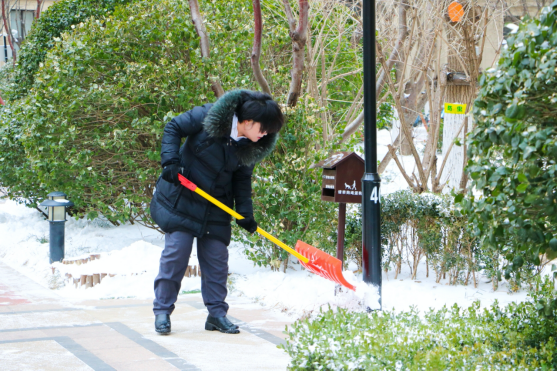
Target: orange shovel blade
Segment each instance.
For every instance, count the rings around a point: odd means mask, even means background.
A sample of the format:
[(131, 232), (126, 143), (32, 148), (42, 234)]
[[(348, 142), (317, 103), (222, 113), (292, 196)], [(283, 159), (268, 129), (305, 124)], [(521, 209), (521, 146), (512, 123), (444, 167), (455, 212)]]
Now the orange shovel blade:
[(342, 273), (342, 262), (338, 259), (302, 241), (298, 240), (295, 247), (295, 250), (302, 255), (309, 259), (308, 263), (300, 262), (305, 268), (314, 273), (325, 278), (338, 283), (354, 291), (356, 290), (356, 287), (347, 282)]

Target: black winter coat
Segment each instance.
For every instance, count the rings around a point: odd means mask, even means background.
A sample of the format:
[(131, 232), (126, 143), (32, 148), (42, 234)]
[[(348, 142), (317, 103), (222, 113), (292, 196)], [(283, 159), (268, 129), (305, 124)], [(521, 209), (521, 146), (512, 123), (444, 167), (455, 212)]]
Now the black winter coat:
[[(243, 102), (242, 90), (235, 90), (225, 94), (215, 103), (197, 107), (174, 118), (165, 127), (162, 140), (161, 157), (161, 164), (179, 163), (184, 169), (183, 174), (200, 188), (244, 216), (253, 216), (253, 209), (251, 195), (251, 177), (254, 166), (273, 150), (278, 134), (268, 134), (256, 142), (252, 142), (248, 139), (242, 139), (237, 142), (230, 138), (233, 116), (235, 112)], [(197, 237), (204, 236), (217, 239), (229, 245), (231, 236), (231, 216), (195, 193), (181, 185), (176, 186), (159, 177), (150, 207), (152, 218), (164, 232), (186, 231)], [(180, 148), (181, 138), (188, 138)]]

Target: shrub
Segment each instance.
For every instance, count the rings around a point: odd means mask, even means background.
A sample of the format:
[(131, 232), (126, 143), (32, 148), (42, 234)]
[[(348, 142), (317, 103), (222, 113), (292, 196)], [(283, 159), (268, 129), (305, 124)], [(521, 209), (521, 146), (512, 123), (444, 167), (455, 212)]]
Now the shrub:
[[(412, 280), (416, 278), (419, 262), (425, 258), (427, 278), (431, 267), (435, 273), (437, 282), (447, 278), (450, 285), (462, 284), (467, 285), (471, 282), (476, 286), (476, 275), (481, 271), (492, 281), (493, 289), (497, 290), (499, 282), (503, 280), (504, 270), (508, 263), (501, 251), (486, 246), (480, 249), (479, 238), (475, 235), (467, 217), (454, 208), (451, 195), (442, 196), (430, 194), (417, 194), (405, 189), (382, 197), (381, 229), (383, 254), (382, 261), (385, 272), (393, 271), (396, 279), (404, 263), (409, 265)], [(360, 270), (362, 257), (361, 206), (356, 204), (352, 212), (347, 213), (345, 233), (345, 261), (356, 262)], [(516, 291), (525, 283), (531, 284), (533, 278), (540, 274), (545, 264), (537, 265), (524, 253), (518, 257), (522, 259), (520, 267), (516, 267), (517, 275), (506, 277), (511, 291)], [(336, 246), (336, 234), (333, 230), (331, 234), (332, 243)], [(516, 261), (509, 264), (517, 264)]]
[(17, 66), (14, 78), (15, 84), (13, 93), (6, 97), (11, 100), (27, 95), (34, 83), (35, 75), (49, 50), (53, 48), (56, 43), (55, 39), (60, 37), (62, 33), (71, 31), (73, 26), (85, 21), (91, 17), (96, 18), (101, 18), (113, 12), (116, 6), (128, 3), (131, 0), (60, 0), (51, 5), (47, 10), (42, 13), (39, 19), (35, 21), (18, 54)]
[[(160, 141), (164, 126), (174, 115), (214, 100), (206, 76), (218, 76), (225, 91), (234, 88), (257, 89), (250, 63), (252, 40), (252, 13), (244, 1), (208, 1), (200, 4), (211, 40), (211, 57), (201, 59), (198, 36), (193, 27), (187, 2), (180, 0), (143, 0), (116, 7), (112, 13), (92, 16), (51, 40), (55, 43), (38, 66), (30, 93), (18, 100), (12, 100), (0, 114), (0, 184), (9, 189), (11, 198), (20, 198), (33, 207), (51, 190), (63, 190), (76, 205), (74, 215), (92, 218), (100, 213), (113, 223), (138, 222), (156, 228), (149, 216), (148, 206), (156, 179), (160, 172)], [(301, 97), (297, 107), (287, 111), (288, 122), (275, 152), (255, 169), (254, 197), (258, 222), (292, 246), (298, 238), (330, 250), (329, 231), (335, 228), (334, 205), (319, 201), (320, 175), (317, 170), (308, 170), (308, 166), (327, 156), (329, 151), (341, 149), (328, 143), (326, 148), (321, 142), (323, 128), (319, 118), (324, 110), (340, 120), (346, 113), (347, 90), (355, 96), (356, 91), (346, 88), (361, 83), (361, 76), (353, 75), (330, 82), (329, 87), (335, 100), (320, 108), (306, 95)], [(266, 33), (263, 42), (263, 67), (277, 101), (285, 97), (290, 81), (291, 43), (281, 1), (269, 0), (263, 13)], [(270, 243), (257, 238), (246, 253), (259, 265), (287, 263), (286, 254)], [(326, 60), (336, 59), (339, 73), (356, 69), (361, 60), (353, 48), (350, 53), (340, 53), (338, 57), (326, 56)], [(351, 44), (348, 37), (331, 41), (331, 48), (337, 49), (337, 42), (347, 51)], [(339, 11), (350, 12), (344, 5), (336, 5)], [(235, 229), (235, 239), (244, 239), (243, 235)], [(357, 22), (349, 18), (352, 28), (357, 28)], [(339, 135), (342, 129), (338, 124), (334, 135)]]
[[(451, 199), (447, 196), (441, 196), (430, 194), (419, 194), (413, 193), (409, 190), (402, 190), (382, 197), (381, 227), (383, 254), (382, 260), (384, 271), (394, 270), (395, 278), (401, 273), (402, 264), (407, 263), (410, 268), (413, 280), (416, 276), (419, 262), (425, 257), (428, 277), (430, 266), (435, 271), (437, 283), (448, 274), (450, 284), (465, 283), (475, 280), (475, 273), (480, 269), (477, 259), (477, 239), (471, 235), (467, 226), (467, 219), (454, 214)], [(345, 249), (348, 259), (356, 262), (361, 269), (361, 242), (362, 238), (361, 225), (361, 206), (358, 205), (356, 213), (348, 213), (347, 218), (345, 240)]]
[(472, 186), (480, 192), (479, 197), (471, 192), (465, 197), (459, 194), (456, 198), (461, 213), (468, 218), (484, 250), (492, 249), (506, 259), (507, 263), (503, 271), (505, 277), (520, 280), (520, 268), (526, 264), (541, 265), (545, 253), (550, 260), (557, 256), (557, 149), (557, 1), (550, 8), (546, 8), (538, 20), (528, 20), (521, 23), (518, 32), (507, 40), (507, 47), (503, 52), (496, 69), (483, 74), (480, 79), (480, 91), (474, 106), (475, 128), (467, 137), (469, 161), (466, 170), (472, 180)]
[(501, 307), (496, 303), (482, 311), (477, 301), (465, 310), (457, 306), (429, 311), (422, 316), (415, 310), (399, 313), (389, 311), (366, 313), (355, 313), (343, 309), (322, 311), (313, 319), (299, 320), (288, 328), (286, 345), (280, 345), (291, 357), (290, 370), (463, 370), (489, 369), (510, 370), (548, 370), (557, 368), (557, 346), (556, 342), (557, 326), (557, 293), (551, 280), (546, 278), (543, 282), (538, 280), (536, 290), (531, 293), (528, 301)]
[[(204, 74), (210, 67), (226, 76), (222, 80), (225, 90), (242, 85), (241, 80), (250, 72), (248, 63), (243, 70), (231, 49), (240, 46), (239, 57), (246, 59), (250, 49), (237, 40), (247, 41), (247, 27), (231, 27), (236, 20), (230, 18), (230, 13), (242, 17), (241, 4), (237, 2), (213, 4), (208, 22), (218, 19), (221, 27), (231, 30), (214, 45), (226, 53), (204, 63), (198, 50), (199, 41), (190, 18), (187, 2), (167, 0), (154, 2), (144, 1), (117, 8), (112, 15), (98, 19), (91, 18), (78, 26), (74, 32), (64, 34), (46, 58), (37, 75), (32, 94), (8, 107), (2, 120), (4, 130), (9, 133), (3, 139), (15, 149), (22, 142), (25, 151), (23, 156), (2, 152), (0, 183), (14, 191), (11, 195), (27, 198), (31, 204), (37, 202), (36, 194), (45, 194), (52, 190), (64, 190), (76, 205), (76, 215), (94, 217), (100, 212), (114, 223), (136, 221), (152, 226), (147, 207), (160, 169), (160, 139), (165, 123), (176, 114), (213, 100)], [(22, 185), (31, 183), (34, 189)]]

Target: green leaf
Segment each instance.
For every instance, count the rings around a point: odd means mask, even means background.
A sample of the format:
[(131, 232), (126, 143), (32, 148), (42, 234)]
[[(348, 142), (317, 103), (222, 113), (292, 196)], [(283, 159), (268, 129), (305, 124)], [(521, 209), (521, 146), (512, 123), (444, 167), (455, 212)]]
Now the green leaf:
[(519, 173), (518, 176), (518, 180), (522, 183), (528, 183), (528, 179), (527, 176), (523, 173)]
[(516, 103), (514, 103), (507, 107), (507, 108), (505, 112), (505, 116), (506, 116), (509, 118), (516, 118), (518, 115), (519, 111), (518, 107)]
[(530, 185), (527, 183), (521, 183), (521, 184), (517, 186), (516, 190), (520, 193), (524, 193), (528, 187)]
[(524, 262), (524, 260), (522, 256), (516, 256), (513, 260), (513, 265), (515, 268), (519, 268), (523, 266)]
[(549, 243), (549, 246), (552, 250), (557, 252), (557, 238), (552, 238)]
[(523, 157), (525, 160), (529, 158), (531, 154), (535, 152), (536, 150), (536, 148), (531, 146), (526, 146), (525, 151), (524, 149)]

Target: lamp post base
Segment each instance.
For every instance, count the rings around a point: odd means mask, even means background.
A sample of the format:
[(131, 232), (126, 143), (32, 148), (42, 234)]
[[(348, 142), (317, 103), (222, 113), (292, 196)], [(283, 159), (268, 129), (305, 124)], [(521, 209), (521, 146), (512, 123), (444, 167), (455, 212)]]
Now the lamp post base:
[(61, 262), (64, 258), (65, 225), (65, 221), (50, 221), (50, 263), (57, 262)]
[(363, 248), (362, 266), (363, 272), (363, 282), (377, 286), (381, 304), (381, 291), (382, 283), (381, 260), (382, 256), (381, 245), (380, 222), (381, 207), (380, 204), (380, 185), (381, 181), (378, 173), (365, 173), (362, 180), (363, 198), (363, 228), (362, 232)]

